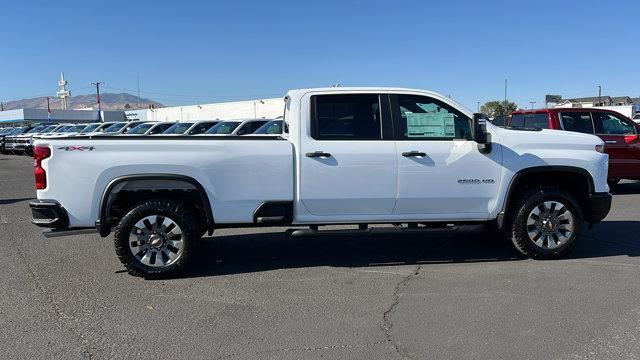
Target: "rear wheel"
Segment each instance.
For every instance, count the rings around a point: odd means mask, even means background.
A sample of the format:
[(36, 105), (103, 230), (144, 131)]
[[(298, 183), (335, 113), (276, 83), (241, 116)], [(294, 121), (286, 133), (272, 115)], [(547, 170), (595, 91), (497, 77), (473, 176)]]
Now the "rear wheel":
[(545, 186), (541, 186), (530, 190), (521, 197), (508, 226), (508, 233), (516, 249), (528, 257), (536, 259), (553, 259), (562, 257), (573, 249), (582, 231), (584, 221), (582, 212), (573, 196), (564, 190)]
[(132, 208), (121, 220), (114, 231), (114, 243), (117, 255), (130, 274), (150, 278), (158, 278), (176, 275), (186, 267), (195, 251), (199, 236), (199, 226), (193, 215), (180, 203), (168, 200), (150, 200), (141, 203)]

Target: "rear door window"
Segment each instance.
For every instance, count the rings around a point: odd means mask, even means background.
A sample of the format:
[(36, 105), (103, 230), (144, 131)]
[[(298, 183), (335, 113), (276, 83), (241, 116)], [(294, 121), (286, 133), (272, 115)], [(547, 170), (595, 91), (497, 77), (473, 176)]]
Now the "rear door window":
[(375, 94), (350, 94), (348, 95), (318, 95), (312, 97), (312, 105), (311, 137), (317, 140), (382, 140), (382, 127), (379, 96)]
[(564, 130), (569, 131), (585, 133), (590, 134), (594, 134), (594, 126), (589, 112), (566, 112), (564, 113), (560, 113), (560, 117), (562, 125)]
[(513, 127), (532, 128), (549, 129), (549, 118), (547, 113), (537, 113), (535, 114), (514, 114), (511, 119), (510, 126)]

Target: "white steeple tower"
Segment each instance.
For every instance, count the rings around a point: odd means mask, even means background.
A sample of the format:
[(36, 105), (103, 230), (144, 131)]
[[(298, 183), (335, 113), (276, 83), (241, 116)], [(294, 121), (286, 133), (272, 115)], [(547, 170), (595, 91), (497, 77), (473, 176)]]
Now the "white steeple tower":
[(59, 82), (58, 83), (61, 88), (60, 89), (56, 94), (59, 98), (61, 98), (62, 109), (65, 110), (67, 109), (67, 98), (71, 96), (71, 92), (65, 88), (68, 82), (64, 79), (64, 74), (65, 73), (61, 72), (61, 77)]

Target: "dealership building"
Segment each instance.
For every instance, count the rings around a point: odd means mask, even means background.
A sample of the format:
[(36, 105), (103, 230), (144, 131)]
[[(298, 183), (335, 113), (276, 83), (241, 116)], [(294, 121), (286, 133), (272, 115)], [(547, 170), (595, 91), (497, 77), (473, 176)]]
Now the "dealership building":
[(266, 118), (271, 119), (282, 118), (284, 111), (284, 98), (274, 98), (270, 99), (265, 99), (217, 103), (194, 105), (169, 107), (124, 111), (128, 120), (159, 121), (173, 121), (182, 122), (219, 119), (224, 120), (248, 118)]
[[(90, 110), (52, 110), (50, 115), (46, 109), (15, 109), (13, 110), (0, 111), (0, 126), (15, 126), (32, 123), (42, 123), (46, 122), (59, 123), (85, 123), (98, 122), (98, 112)], [(124, 111), (101, 111), (101, 117), (103, 121), (126, 121)]]
[[(139, 120), (146, 121), (173, 121), (182, 122), (219, 119), (224, 120), (248, 118), (264, 118), (271, 119), (282, 118), (284, 111), (284, 101), (282, 97), (273, 99), (265, 99), (193, 105), (120, 111), (101, 111), (101, 120), (106, 122)], [(0, 126), (17, 126), (22, 124), (50, 122), (55, 123), (86, 123), (99, 122), (98, 112), (92, 109), (74, 110), (51, 110), (50, 116), (46, 109), (26, 109), (0, 111)]]

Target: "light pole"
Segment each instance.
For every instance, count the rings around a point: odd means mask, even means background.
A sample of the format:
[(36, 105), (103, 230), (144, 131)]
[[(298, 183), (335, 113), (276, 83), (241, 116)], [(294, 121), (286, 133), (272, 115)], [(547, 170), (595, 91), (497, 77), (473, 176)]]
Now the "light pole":
[(601, 106), (602, 105), (601, 96), (601, 85), (598, 85), (598, 106)]
[(478, 101), (477, 104), (477, 112), (480, 113), (480, 101)]
[(533, 101), (528, 102), (531, 104), (530, 110), (531, 109), (533, 109), (533, 105), (537, 102)]
[(506, 105), (507, 99), (507, 80), (505, 77), (504, 88), (504, 101)]

